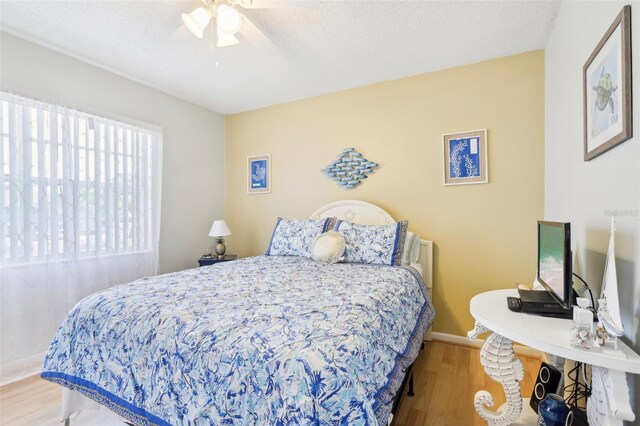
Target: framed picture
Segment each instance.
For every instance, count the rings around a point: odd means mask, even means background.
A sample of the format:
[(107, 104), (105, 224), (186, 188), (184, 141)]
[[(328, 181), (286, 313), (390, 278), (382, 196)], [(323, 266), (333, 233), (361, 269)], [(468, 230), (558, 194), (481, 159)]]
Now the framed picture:
[(247, 194), (271, 193), (271, 179), (270, 158), (270, 154), (253, 156), (247, 158)]
[(584, 161), (588, 161), (609, 150), (632, 137), (632, 112), (631, 39), (631, 6), (626, 5), (621, 11), (599, 43), (583, 67), (584, 129)]
[(443, 135), (443, 153), (444, 167), (443, 180), (444, 185), (473, 184), (488, 183), (487, 136), (487, 129), (468, 131)]

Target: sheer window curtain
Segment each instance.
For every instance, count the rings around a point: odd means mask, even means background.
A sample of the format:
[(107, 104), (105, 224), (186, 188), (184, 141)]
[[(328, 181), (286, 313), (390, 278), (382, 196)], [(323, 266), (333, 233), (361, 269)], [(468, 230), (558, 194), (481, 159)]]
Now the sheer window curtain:
[(39, 372), (47, 348), (57, 329), (70, 309), (85, 296), (114, 285), (157, 273), (161, 188), (162, 134), (160, 129), (126, 123), (6, 93), (0, 93), (0, 259), (0, 383), (7, 383)]

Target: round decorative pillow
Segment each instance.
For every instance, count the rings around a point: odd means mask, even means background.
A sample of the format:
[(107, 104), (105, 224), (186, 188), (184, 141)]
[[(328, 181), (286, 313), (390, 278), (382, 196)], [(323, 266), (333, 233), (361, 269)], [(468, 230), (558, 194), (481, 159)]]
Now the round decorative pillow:
[(328, 231), (318, 236), (312, 245), (311, 250), (311, 257), (316, 260), (327, 263), (336, 263), (342, 261), (346, 246), (345, 238), (342, 234), (336, 231)]

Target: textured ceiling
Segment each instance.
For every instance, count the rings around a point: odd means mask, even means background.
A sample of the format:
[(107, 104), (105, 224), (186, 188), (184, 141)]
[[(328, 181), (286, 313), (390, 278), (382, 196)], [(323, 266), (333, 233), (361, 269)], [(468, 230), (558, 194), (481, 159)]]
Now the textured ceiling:
[(430, 1), (385, 1), (283, 2), (281, 8), (243, 10), (245, 16), (273, 42), (275, 50), (251, 37), (253, 44), (241, 36), (239, 45), (222, 48), (209, 47), (214, 42), (207, 29), (204, 39), (196, 39), (182, 26), (181, 13), (191, 11), (201, 3), (194, 1), (0, 1), (0, 29), (69, 54), (223, 114), (229, 114), (422, 73), (543, 48), (557, 13), (558, 3), (548, 1), (476, 2)]

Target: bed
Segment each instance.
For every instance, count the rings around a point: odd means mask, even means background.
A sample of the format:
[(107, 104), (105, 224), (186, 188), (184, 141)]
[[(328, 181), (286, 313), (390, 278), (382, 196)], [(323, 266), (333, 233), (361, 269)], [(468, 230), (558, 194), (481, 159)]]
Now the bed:
[[(46, 356), (41, 377), (64, 386), (63, 420), (79, 410), (106, 407), (128, 422), (141, 425), (218, 424), (389, 424), (403, 385), (435, 314), (430, 301), (431, 274), (430, 241), (421, 243), (421, 264), (400, 267), (343, 263), (329, 264), (300, 257), (260, 256), (138, 280), (91, 295), (76, 305), (62, 324)], [(324, 206), (312, 214), (312, 219), (332, 217), (363, 224), (390, 224), (394, 219), (378, 206), (357, 201), (342, 201)]]

